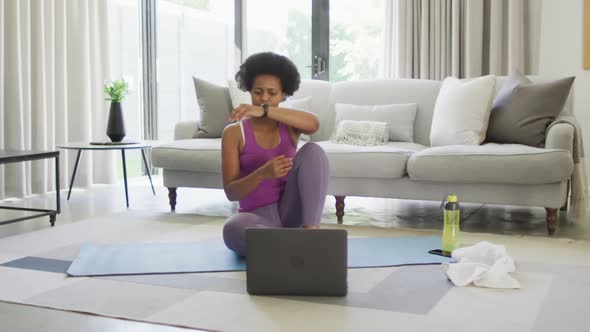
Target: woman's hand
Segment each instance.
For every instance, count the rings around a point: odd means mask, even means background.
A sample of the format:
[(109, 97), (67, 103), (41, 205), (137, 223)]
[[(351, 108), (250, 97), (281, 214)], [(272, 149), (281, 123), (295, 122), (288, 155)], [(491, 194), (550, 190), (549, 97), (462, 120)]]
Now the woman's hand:
[(260, 168), (260, 173), (264, 179), (274, 179), (283, 177), (288, 174), (288, 172), (292, 169), (293, 165), (292, 158), (288, 158), (283, 155), (280, 155), (270, 160), (264, 165)]
[(264, 114), (263, 108), (261, 106), (257, 106), (246, 104), (241, 104), (233, 110), (229, 118), (230, 122), (239, 121), (245, 117), (262, 117)]

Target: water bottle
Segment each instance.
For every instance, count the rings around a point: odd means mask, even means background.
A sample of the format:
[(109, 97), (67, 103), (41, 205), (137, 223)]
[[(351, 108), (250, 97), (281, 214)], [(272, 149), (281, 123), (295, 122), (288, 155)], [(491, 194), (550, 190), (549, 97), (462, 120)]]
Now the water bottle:
[(444, 255), (450, 256), (453, 250), (457, 249), (460, 244), (460, 231), (459, 227), (460, 221), (460, 208), (456, 195), (448, 195), (443, 203), (444, 205), (444, 221), (442, 241), (442, 250)]

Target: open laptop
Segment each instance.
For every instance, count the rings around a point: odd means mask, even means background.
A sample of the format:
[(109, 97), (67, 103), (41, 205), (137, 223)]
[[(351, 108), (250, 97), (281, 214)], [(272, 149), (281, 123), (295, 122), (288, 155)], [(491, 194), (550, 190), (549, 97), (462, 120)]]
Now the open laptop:
[(297, 295), (320, 296), (345, 296), (347, 292), (347, 234), (346, 230), (328, 229), (272, 228), (250, 228), (246, 230), (247, 264), (247, 290), (250, 295)]

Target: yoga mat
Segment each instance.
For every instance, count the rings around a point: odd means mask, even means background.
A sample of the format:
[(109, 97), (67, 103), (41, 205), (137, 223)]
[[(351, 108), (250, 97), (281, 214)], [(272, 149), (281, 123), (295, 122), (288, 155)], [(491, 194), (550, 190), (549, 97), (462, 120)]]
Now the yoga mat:
[[(221, 240), (211, 240), (193, 243), (157, 243), (114, 245), (84, 244), (78, 256), (72, 263), (67, 271), (69, 276), (93, 276), (116, 275), (205, 272), (242, 271), (246, 269), (245, 260), (228, 249)], [(384, 267), (389, 266), (430, 264), (437, 264), (453, 261), (449, 258), (429, 254), (428, 250), (440, 248), (442, 240), (438, 237), (375, 237), (371, 238), (352, 238), (348, 240), (348, 268)]]

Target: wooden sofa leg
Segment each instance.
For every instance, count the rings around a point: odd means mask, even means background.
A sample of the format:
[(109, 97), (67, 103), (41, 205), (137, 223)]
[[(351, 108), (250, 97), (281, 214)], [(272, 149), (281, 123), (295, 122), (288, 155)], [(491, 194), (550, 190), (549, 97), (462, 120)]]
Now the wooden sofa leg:
[(336, 199), (336, 213), (338, 220), (338, 224), (342, 224), (343, 222), (344, 211), (345, 205), (344, 200), (346, 196), (334, 196)]
[(169, 193), (168, 193), (170, 208), (171, 206), (171, 211), (175, 211), (176, 202), (177, 196), (177, 188), (171, 188), (169, 187), (168, 189)]
[(557, 227), (558, 218), (557, 213), (558, 209), (554, 208), (545, 208), (546, 210), (546, 219), (547, 225), (548, 235), (553, 235)]

